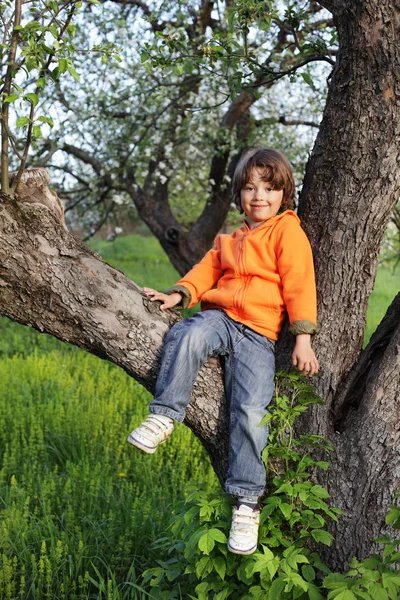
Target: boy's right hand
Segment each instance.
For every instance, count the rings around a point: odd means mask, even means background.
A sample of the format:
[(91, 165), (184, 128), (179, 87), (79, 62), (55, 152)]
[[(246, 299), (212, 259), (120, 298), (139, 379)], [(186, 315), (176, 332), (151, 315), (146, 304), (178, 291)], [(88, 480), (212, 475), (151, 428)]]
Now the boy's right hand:
[(150, 288), (143, 288), (145, 294), (149, 297), (151, 301), (161, 301), (160, 309), (162, 311), (173, 307), (181, 303), (182, 299), (182, 295), (178, 292), (175, 292), (171, 294), (166, 294), (155, 290)]

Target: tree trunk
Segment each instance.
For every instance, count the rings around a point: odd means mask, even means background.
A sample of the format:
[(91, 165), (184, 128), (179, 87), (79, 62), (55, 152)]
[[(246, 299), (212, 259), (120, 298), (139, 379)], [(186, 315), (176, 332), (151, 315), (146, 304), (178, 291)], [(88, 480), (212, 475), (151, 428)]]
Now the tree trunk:
[(395, 324), (389, 333), (385, 323), (360, 358), (368, 299), (375, 280), (380, 244), (391, 213), (400, 194), (398, 170), (400, 147), (400, 50), (398, 42), (400, 11), (392, 0), (332, 0), (327, 7), (332, 10), (340, 41), (340, 50), (331, 80), (323, 121), (306, 172), (299, 213), (314, 250), (317, 281), (320, 330), (314, 341), (322, 368), (317, 387), (327, 407), (310, 413), (301, 425), (306, 429), (327, 436), (335, 444), (335, 454), (327, 478), (328, 488), (335, 504), (345, 511), (336, 529), (335, 553), (329, 553), (332, 567), (343, 565), (352, 555), (364, 556), (371, 552), (373, 538), (381, 531), (392, 491), (400, 486), (400, 457), (398, 400), (400, 391), (399, 300), (392, 304), (389, 317)]

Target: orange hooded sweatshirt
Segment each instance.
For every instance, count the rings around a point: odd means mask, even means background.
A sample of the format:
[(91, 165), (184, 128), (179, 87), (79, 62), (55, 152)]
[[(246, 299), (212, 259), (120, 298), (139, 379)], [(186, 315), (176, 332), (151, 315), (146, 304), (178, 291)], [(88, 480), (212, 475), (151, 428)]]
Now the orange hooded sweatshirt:
[(224, 310), (228, 316), (267, 337), (276, 341), (286, 315), (288, 313), (292, 334), (314, 333), (316, 329), (316, 291), (312, 252), (309, 242), (300, 225), (300, 220), (293, 211), (288, 210), (269, 219), (251, 231), (246, 223), (229, 235), (223, 234), (216, 238), (214, 247), (175, 286), (166, 292), (179, 291), (183, 293), (183, 306), (192, 307), (201, 299), (203, 310), (215, 308)]

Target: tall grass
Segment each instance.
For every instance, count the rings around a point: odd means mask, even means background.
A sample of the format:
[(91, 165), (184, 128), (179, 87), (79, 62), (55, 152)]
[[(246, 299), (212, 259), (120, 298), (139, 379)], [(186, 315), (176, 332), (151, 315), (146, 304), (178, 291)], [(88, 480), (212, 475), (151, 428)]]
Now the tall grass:
[[(204, 450), (188, 429), (178, 425), (171, 439), (153, 455), (144, 455), (126, 443), (127, 433), (147, 415), (148, 393), (118, 368), (71, 346), (0, 318), (0, 600), (95, 599), (120, 600), (149, 598), (137, 583), (137, 575), (157, 561), (153, 540), (161, 536), (174, 506), (182, 496), (185, 483), (204, 484), (209, 491), (218, 485)], [(130, 236), (110, 244), (97, 240), (92, 246), (110, 263), (121, 269), (139, 284), (162, 289), (176, 282), (177, 276), (155, 239)], [(388, 274), (378, 274), (377, 285), (388, 292)], [(381, 313), (392, 298), (387, 297), (379, 302)]]

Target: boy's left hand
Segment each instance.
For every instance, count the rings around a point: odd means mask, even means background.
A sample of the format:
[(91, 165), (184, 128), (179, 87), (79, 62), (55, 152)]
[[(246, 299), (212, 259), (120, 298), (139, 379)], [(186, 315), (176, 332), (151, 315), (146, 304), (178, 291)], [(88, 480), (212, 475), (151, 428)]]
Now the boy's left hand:
[(292, 354), (292, 363), (298, 370), (302, 372), (302, 375), (311, 376), (318, 372), (319, 366), (318, 361), (311, 347), (311, 336), (307, 334), (301, 334), (296, 336), (296, 342), (294, 350)]

